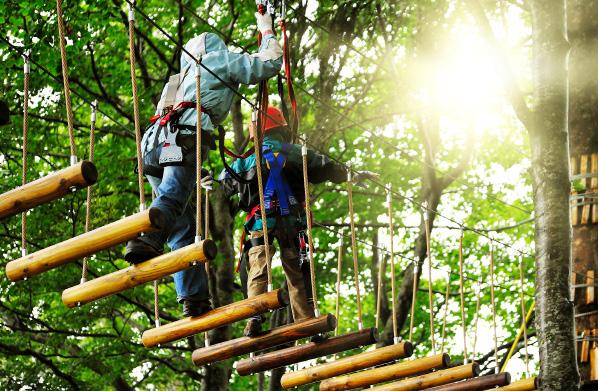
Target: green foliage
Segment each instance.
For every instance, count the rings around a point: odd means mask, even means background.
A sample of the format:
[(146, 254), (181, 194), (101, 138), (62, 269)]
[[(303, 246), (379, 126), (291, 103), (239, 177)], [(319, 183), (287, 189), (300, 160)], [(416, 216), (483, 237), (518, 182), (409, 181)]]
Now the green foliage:
[[(411, 200), (419, 201), (425, 164), (420, 120), (451, 115), (417, 108), (413, 99), (418, 80), (412, 78), (412, 63), (421, 54), (427, 26), (434, 25), (442, 32), (464, 18), (450, 1), (366, 2), (320, 1), (314, 11), (297, 2), (290, 2), (289, 24), (294, 70), (301, 113), (301, 129), (313, 146), (342, 161), (380, 173), (380, 183), (391, 183), (394, 190), (395, 239), (397, 286), (403, 280), (403, 271), (414, 257), (415, 242), (419, 234), (419, 208)], [(80, 261), (15, 284), (0, 278), (0, 388), (5, 389), (140, 389), (199, 389), (202, 372), (190, 363), (191, 348), (187, 340), (156, 349), (145, 349), (140, 342), (141, 332), (153, 326), (153, 291), (148, 284), (76, 309), (67, 309), (60, 300), (61, 291), (80, 282)], [(93, 188), (92, 228), (100, 226), (134, 213), (138, 208), (125, 4), (119, 1), (65, 2), (69, 68), (75, 113), (77, 147), (80, 158), (87, 154), (89, 106), (86, 102), (98, 98), (102, 113), (98, 115), (96, 153), (99, 181)], [(500, 131), (488, 131), (471, 146), (476, 152), (466, 172), (445, 191), (438, 213), (482, 230), (514, 225), (512, 229), (491, 233), (495, 239), (529, 251), (533, 237), (532, 224), (516, 224), (530, 218), (531, 194), (527, 155), (518, 125), (509, 115), (503, 115)], [(31, 49), (31, 56), (55, 76), (54, 80), (33, 64), (31, 78), (30, 181), (68, 165), (68, 141), (63, 102), (55, 9), (51, 1), (7, 2), (0, 4), (0, 30), (14, 45)], [(221, 32), (229, 43), (255, 50), (253, 2), (166, 2), (147, 0), (139, 3), (142, 9), (181, 43), (211, 27), (191, 14), (190, 8)], [(371, 183), (367, 189), (355, 188), (358, 257), (365, 327), (374, 325), (377, 260), (387, 256), (387, 230), (376, 225), (387, 223), (384, 189)], [(327, 184), (314, 188), (316, 223), (315, 231), (318, 291), (322, 312), (334, 312), (338, 239), (349, 231), (329, 224), (349, 224), (346, 186)], [(460, 233), (455, 224), (438, 216), (432, 238), (437, 342), (441, 333), (446, 272), (451, 269), (447, 345), (454, 361), (462, 358), (458, 290), (458, 242)], [(0, 193), (20, 185), (23, 74), (20, 55), (0, 42), (1, 99), (10, 103), (12, 124), (0, 129)], [(137, 48), (140, 54), (137, 68), (142, 120), (152, 115), (159, 94), (170, 73), (177, 72), (179, 50), (138, 14)], [(83, 232), (86, 194), (82, 191), (27, 212), (29, 251), (38, 250)], [(471, 343), (476, 315), (485, 326), (491, 321), (489, 281), (489, 241), (484, 237), (466, 230), (464, 239), (466, 319)], [(520, 324), (517, 252), (495, 245), (496, 297), (500, 344), (511, 341)], [(350, 240), (345, 237), (339, 331), (344, 332), (357, 328), (357, 313)], [(435, 141), (438, 176), (458, 165), (470, 134), (441, 133)], [(427, 273), (424, 269), (416, 306), (414, 339), (418, 355), (430, 353), (428, 316)], [(20, 218), (4, 219), (0, 228), (2, 265), (20, 256)], [(124, 267), (123, 245), (90, 257), (90, 276), (101, 276)], [(160, 304), (164, 319), (176, 320), (181, 313), (170, 277), (160, 282)], [(241, 378), (233, 372), (229, 387), (234, 390), (257, 389), (257, 377)], [(533, 291), (533, 258), (525, 257), (527, 306)], [(482, 311), (475, 313), (477, 281), (482, 281)], [(214, 266), (234, 268), (235, 260), (220, 255)], [(207, 161), (216, 174), (223, 167), (215, 153)], [(242, 86), (241, 91), (253, 100), (256, 88)], [(390, 296), (390, 269), (386, 270), (385, 296)], [(235, 222), (235, 246), (242, 223), (240, 215)], [(276, 283), (281, 284), (284, 278), (279, 267), (274, 269)], [(233, 325), (232, 334), (239, 337), (243, 324)], [(243, 103), (243, 117), (248, 120), (250, 108)], [(402, 338), (409, 336), (408, 324), (400, 330)], [(199, 335), (194, 342), (200, 347), (204, 337)], [(318, 26), (303, 19), (305, 12)], [(496, 181), (496, 174), (503, 174), (504, 183)], [(231, 367), (232, 359), (220, 365)], [(372, 241), (383, 249), (374, 250)], [(234, 300), (242, 299), (235, 290)]]

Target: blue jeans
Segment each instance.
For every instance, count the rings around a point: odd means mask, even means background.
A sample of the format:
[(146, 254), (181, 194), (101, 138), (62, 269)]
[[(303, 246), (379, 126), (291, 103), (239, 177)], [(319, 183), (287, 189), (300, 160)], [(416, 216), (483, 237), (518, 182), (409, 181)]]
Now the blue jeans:
[[(165, 215), (165, 230), (144, 234), (140, 239), (156, 248), (162, 249), (166, 242), (172, 252), (193, 243), (195, 239), (195, 207), (190, 203), (196, 184), (196, 159), (192, 152), (183, 166), (165, 166), (162, 178), (147, 176), (156, 196), (151, 206), (160, 209)], [(198, 264), (187, 269), (173, 274), (178, 301), (189, 300), (199, 301), (209, 299), (207, 275), (203, 264)]]

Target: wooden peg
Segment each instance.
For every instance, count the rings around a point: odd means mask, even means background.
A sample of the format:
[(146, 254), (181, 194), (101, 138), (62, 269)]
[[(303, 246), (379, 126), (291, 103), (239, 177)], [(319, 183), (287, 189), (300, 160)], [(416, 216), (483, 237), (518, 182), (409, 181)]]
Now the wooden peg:
[(593, 304), (595, 300), (595, 289), (594, 284), (595, 286), (594, 275), (594, 270), (588, 270), (586, 273), (586, 304)]
[(589, 348), (590, 342), (589, 344), (590, 336), (590, 331), (589, 329), (585, 329), (582, 333), (582, 340), (580, 352), (580, 363), (587, 363), (589, 359)]

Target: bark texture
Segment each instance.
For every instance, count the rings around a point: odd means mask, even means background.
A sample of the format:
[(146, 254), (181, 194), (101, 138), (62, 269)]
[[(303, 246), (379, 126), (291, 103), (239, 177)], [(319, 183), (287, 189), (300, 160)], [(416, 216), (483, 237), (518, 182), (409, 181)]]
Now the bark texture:
[(536, 323), (539, 345), (541, 386), (541, 390), (578, 390), (579, 382), (575, 352), (573, 306), (569, 299), (569, 287), (571, 264), (571, 230), (569, 224), (569, 166), (567, 125), (568, 103), (567, 56), (569, 48), (567, 40), (565, 19), (566, 13), (565, 0), (535, 0), (531, 2), (533, 30), (533, 58), (535, 110), (533, 114), (532, 126), (529, 130), (532, 155), (532, 179), (534, 194), (536, 221), (535, 226), (536, 270)]

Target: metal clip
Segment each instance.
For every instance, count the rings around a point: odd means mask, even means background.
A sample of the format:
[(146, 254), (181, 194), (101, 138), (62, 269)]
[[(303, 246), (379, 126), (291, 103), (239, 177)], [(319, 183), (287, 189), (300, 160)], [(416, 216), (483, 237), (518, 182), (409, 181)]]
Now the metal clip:
[(70, 158), (70, 163), (71, 167), (72, 165), (76, 165), (78, 160), (76, 155), (71, 155)]
[(96, 122), (97, 112), (97, 100), (94, 100), (91, 104), (91, 122), (94, 123)]
[(160, 319), (155, 319), (155, 327), (158, 328), (162, 325), (161, 324)]
[(30, 50), (26, 50), (24, 53), (23, 58), (24, 56), (24, 66), (23, 70), (25, 74), (29, 74), (30, 72), (30, 59), (29, 61), (30, 55)]
[(307, 146), (306, 145), (304, 140), (302, 147), (301, 152), (302, 150), (302, 156), (307, 156), (308, 152)]
[(202, 237), (200, 235), (196, 235), (194, 241), (197, 244), (201, 242), (202, 241)]
[(394, 337), (393, 342), (394, 340), (394, 344), (399, 344), (400, 342), (400, 337), (396, 336), (398, 337)]
[(146, 205), (144, 203), (140, 203), (139, 208), (140, 212), (142, 212), (146, 210)]
[(128, 18), (129, 22), (133, 21), (134, 23), (135, 19), (135, 14), (134, 7), (132, 3), (128, 3)]
[(87, 278), (83, 277), (80, 279), (80, 284), (83, 284), (87, 282)]
[(268, 284), (267, 288), (267, 292), (272, 292), (273, 290), (273, 286), (272, 284)]
[(28, 252), (26, 248), (22, 248), (21, 250), (21, 254), (23, 258), (24, 257), (27, 256)]
[(320, 310), (318, 309), (314, 309), (314, 315), (315, 317), (319, 317), (320, 315)]
[(350, 161), (347, 165), (347, 182), (352, 182), (352, 165)]

